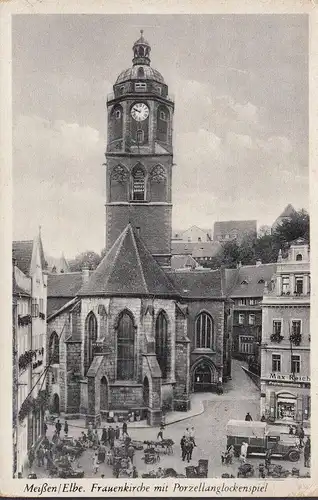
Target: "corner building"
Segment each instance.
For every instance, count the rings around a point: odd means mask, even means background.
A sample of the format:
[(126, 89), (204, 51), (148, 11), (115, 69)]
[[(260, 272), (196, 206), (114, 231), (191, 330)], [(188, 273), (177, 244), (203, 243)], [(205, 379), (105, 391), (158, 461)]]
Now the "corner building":
[(190, 391), (222, 391), (222, 385), (230, 375), (230, 355), (231, 302), (226, 297), (223, 272), (206, 270), (199, 274), (191, 271), (179, 274), (171, 272), (171, 222), (172, 132), (173, 102), (168, 96), (168, 88), (159, 72), (150, 67), (150, 46), (142, 35), (133, 47), (133, 66), (119, 75), (114, 86), (114, 92), (108, 99), (108, 142), (106, 154), (106, 255), (96, 270), (50, 275), (48, 283), (48, 332), (47, 347), (51, 363), (48, 381), (52, 411), (62, 413), (68, 418), (83, 418), (98, 424), (111, 413), (119, 418), (132, 412), (146, 418), (152, 426), (161, 423), (162, 413), (169, 410), (186, 411), (190, 409)]

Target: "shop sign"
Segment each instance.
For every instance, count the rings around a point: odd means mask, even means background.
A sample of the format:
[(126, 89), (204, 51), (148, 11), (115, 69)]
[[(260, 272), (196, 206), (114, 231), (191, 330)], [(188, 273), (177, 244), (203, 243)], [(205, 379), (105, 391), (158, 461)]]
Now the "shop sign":
[(270, 373), (269, 375), (269, 379), (273, 380), (291, 382), (305, 382), (310, 383), (310, 377), (308, 376), (300, 376), (292, 374), (284, 375), (283, 375), (276, 373)]
[[(288, 387), (303, 388), (310, 388), (310, 384), (308, 383), (299, 383), (301, 384), (293, 383), (288, 381)], [(278, 381), (269, 381), (271, 380), (267, 381), (267, 385), (279, 387), (281, 388), (281, 386)]]

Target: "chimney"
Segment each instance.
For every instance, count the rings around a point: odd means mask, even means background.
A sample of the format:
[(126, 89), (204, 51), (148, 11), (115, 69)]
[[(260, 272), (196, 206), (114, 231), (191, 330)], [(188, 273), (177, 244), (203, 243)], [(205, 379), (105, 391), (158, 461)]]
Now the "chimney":
[(86, 284), (88, 282), (89, 278), (89, 268), (86, 266), (85, 265), (82, 269), (82, 284)]
[(262, 263), (263, 262), (259, 259), (257, 260), (256, 261), (256, 265), (257, 267), (261, 265)]

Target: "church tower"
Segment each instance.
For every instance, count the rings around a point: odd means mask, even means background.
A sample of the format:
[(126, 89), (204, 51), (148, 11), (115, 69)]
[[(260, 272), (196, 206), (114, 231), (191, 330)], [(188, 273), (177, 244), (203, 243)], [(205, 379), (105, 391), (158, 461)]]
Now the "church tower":
[(169, 267), (171, 255), (171, 218), (172, 214), (171, 187), (173, 158), (172, 137), (172, 127), (174, 104), (168, 93), (168, 88), (161, 74), (150, 65), (150, 46), (143, 36), (143, 30), (141, 36), (133, 45), (133, 62), (132, 67), (121, 72), (113, 87), (113, 92), (107, 99), (108, 123), (108, 138), (106, 154), (106, 249), (109, 250), (122, 232), (129, 223), (135, 228), (158, 263), (164, 267)]

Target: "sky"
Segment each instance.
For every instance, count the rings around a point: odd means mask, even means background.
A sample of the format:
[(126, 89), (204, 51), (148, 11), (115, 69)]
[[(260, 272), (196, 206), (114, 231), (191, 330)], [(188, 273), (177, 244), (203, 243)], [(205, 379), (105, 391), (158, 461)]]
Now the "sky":
[(48, 255), (59, 256), (63, 252), (68, 259), (85, 250), (101, 251), (105, 244), (105, 152), (107, 140), (106, 100), (119, 73), (131, 65), (133, 44), (142, 29), (151, 46), (151, 65), (162, 73), (175, 101), (174, 127), (173, 228), (179, 230), (195, 225), (209, 230), (217, 220), (257, 219), (259, 226), (272, 223), (289, 202), (295, 207), (309, 209), (308, 138), (308, 27), (306, 15), (37, 15), (13, 16), (12, 28), (13, 132), (13, 191), (14, 239), (32, 239), (40, 226), (45, 250)]

